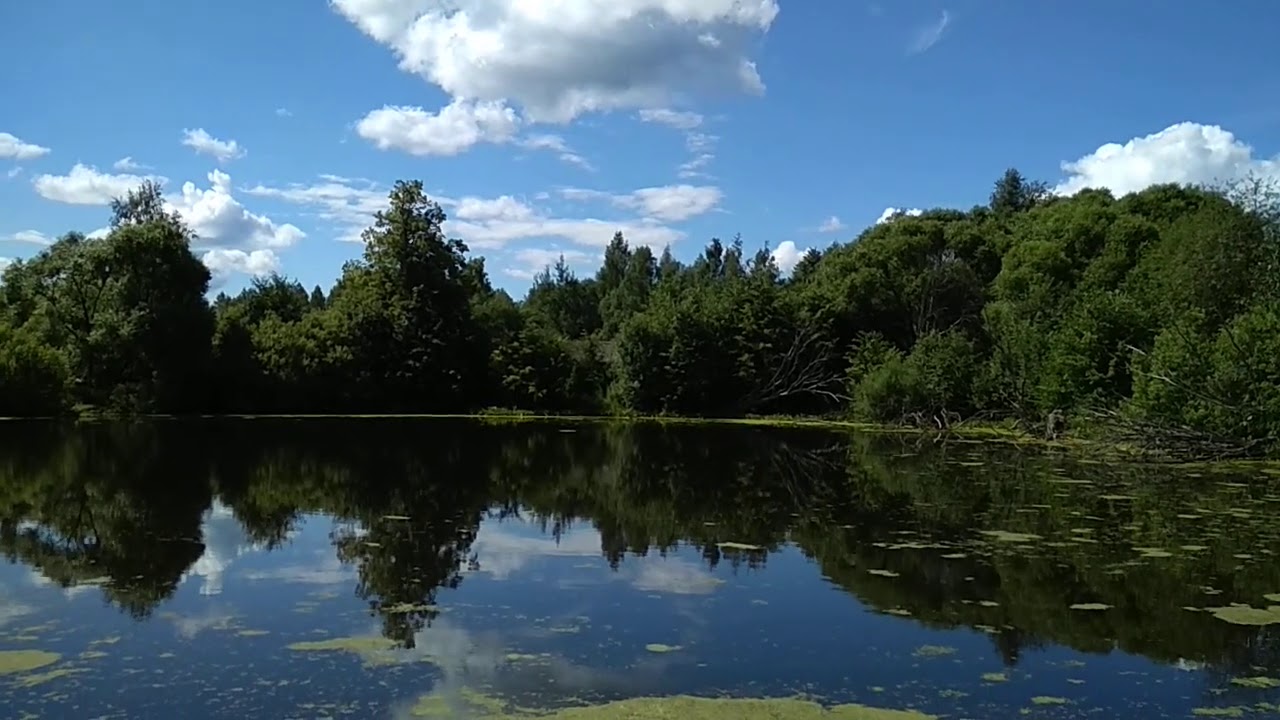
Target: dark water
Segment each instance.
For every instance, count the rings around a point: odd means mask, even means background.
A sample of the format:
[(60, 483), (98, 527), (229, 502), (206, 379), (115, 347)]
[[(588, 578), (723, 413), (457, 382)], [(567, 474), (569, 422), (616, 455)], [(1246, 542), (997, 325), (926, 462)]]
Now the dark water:
[(1002, 446), (758, 427), (533, 424), (499, 425), (438, 420), (246, 420), (68, 427), (6, 423), (0, 431), (0, 673), (42, 657), (43, 667), (0, 674), (0, 716), (55, 718), (410, 718), (415, 701), (433, 692), (442, 717), (487, 717), (653, 696), (805, 697), (959, 718), (1160, 718), (1217, 712), (1244, 718), (1274, 713), (1280, 676), (1280, 634), (1267, 607), (1280, 604), (1280, 476), (1258, 469), (1230, 472), (1100, 464)]

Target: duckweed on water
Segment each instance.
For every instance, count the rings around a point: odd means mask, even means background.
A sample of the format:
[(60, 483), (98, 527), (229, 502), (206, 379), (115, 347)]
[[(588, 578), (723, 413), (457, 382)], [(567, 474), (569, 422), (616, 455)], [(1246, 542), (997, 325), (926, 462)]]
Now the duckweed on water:
[(327, 640), (295, 642), (287, 646), (289, 650), (307, 652), (349, 652), (359, 655), (367, 665), (393, 664), (397, 661), (391, 653), (397, 646), (395, 642), (380, 636), (354, 637), (331, 638)]
[(1232, 624), (1258, 626), (1280, 624), (1280, 606), (1271, 606), (1265, 609), (1246, 606), (1233, 605), (1225, 607), (1204, 608), (1218, 619)]
[(648, 652), (655, 653), (668, 653), (680, 650), (683, 647), (678, 645), (674, 646), (658, 643), (646, 644), (645, 648)]
[(1051, 696), (1036, 696), (1031, 699), (1032, 704), (1044, 706), (1049, 705), (1063, 705), (1069, 703), (1066, 698)]
[(1280, 680), (1273, 678), (1262, 676), (1233, 678), (1231, 684), (1242, 687), (1260, 689), (1271, 689), (1280, 687)]
[(1109, 609), (1113, 606), (1102, 603), (1078, 603), (1070, 606), (1070, 609), (1082, 611), (1104, 611)]
[(80, 673), (87, 672), (87, 670), (82, 668), (60, 668), (41, 673), (35, 673), (19, 677), (14, 684), (20, 687), (29, 688), (44, 684), (61, 678)]
[(958, 651), (955, 647), (931, 645), (925, 645), (918, 648), (913, 652), (913, 656), (918, 657), (940, 657), (954, 654)]
[(898, 577), (899, 573), (890, 570), (880, 569), (869, 569), (867, 572), (870, 574), (885, 577)]
[[(842, 705), (826, 707), (814, 702), (797, 698), (779, 699), (741, 699), (680, 696), (656, 698), (637, 698), (598, 705), (565, 708), (551, 714), (503, 713), (501, 702), (473, 694), (462, 698), (473, 711), (472, 717), (478, 720), (511, 720), (533, 717), (551, 720), (665, 720), (678, 717), (682, 720), (738, 720), (742, 718), (769, 718), (773, 720), (934, 720), (935, 716), (926, 715), (916, 711), (883, 709), (859, 705)], [(413, 714), (419, 717), (456, 717), (456, 708), (441, 714), (442, 704), (446, 707), (447, 699), (434, 699), (440, 696), (429, 696), (414, 707)]]
[(1206, 707), (1193, 709), (1192, 714), (1196, 716), (1209, 717), (1217, 717), (1236, 718), (1243, 717), (1245, 713), (1245, 708), (1232, 706), (1230, 707), (1224, 707), (1212, 708)]
[(244, 629), (236, 632), (236, 636), (247, 637), (256, 637), (270, 634), (269, 631), (254, 629)]
[(1036, 541), (1042, 539), (1039, 535), (998, 530), (987, 530), (980, 533), (998, 542), (1019, 543), (1027, 543)]
[(0, 651), (0, 675), (28, 672), (32, 670), (47, 666), (57, 662), (61, 657), (58, 653), (30, 650), (21, 650), (19, 651)]

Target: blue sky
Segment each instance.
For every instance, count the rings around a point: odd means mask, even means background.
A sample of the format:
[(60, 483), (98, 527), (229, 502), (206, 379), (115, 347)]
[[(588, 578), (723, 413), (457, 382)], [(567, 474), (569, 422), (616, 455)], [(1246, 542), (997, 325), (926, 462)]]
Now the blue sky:
[(749, 248), (768, 243), (785, 268), (805, 249), (850, 239), (890, 208), (967, 207), (984, 201), (992, 182), (1009, 165), (1068, 192), (1093, 184), (1127, 193), (1158, 181), (1204, 181), (1255, 171), (1280, 177), (1280, 47), (1273, 41), (1280, 5), (1269, 0), (1138, 2), (687, 0), (363, 0), (195, 3), (166, 0), (8, 2), (0, 16), (0, 89), (0, 258), (24, 258), (66, 230), (94, 231), (107, 224), (106, 200), (143, 176), (163, 177), (170, 201), (201, 235), (198, 249), (220, 288), (232, 290), (272, 268), (326, 288), (361, 247), (353, 240), (398, 178), (420, 178), (450, 214), (450, 231), (486, 257), (494, 283), (522, 295), (531, 274), (562, 252), (574, 267), (590, 273), (615, 229), (688, 259), (711, 237), (741, 235)]

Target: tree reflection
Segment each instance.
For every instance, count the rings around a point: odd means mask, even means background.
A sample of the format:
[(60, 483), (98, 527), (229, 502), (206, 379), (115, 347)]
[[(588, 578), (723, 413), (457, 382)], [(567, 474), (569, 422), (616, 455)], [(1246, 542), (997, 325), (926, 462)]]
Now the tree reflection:
[[(254, 544), (280, 546), (307, 514), (324, 514), (340, 521), (331, 538), (337, 559), (356, 568), (355, 592), (380, 619), (383, 635), (407, 646), (433, 620), (442, 590), (459, 587), (469, 570), (483, 569), (473, 547), (482, 521), (521, 514), (554, 538), (585, 522), (601, 534), (601, 553), (615, 569), (637, 556), (691, 546), (711, 569), (722, 563), (766, 570), (770, 551), (790, 542), (815, 562), (823, 575), (868, 606), (933, 628), (972, 627), (989, 633), (994, 654), (1012, 666), (1030, 649), (1056, 643), (1099, 654), (1118, 648), (1162, 661), (1193, 660), (1229, 673), (1280, 667), (1279, 635), (1271, 629), (1232, 626), (1185, 607), (1259, 602), (1280, 589), (1280, 566), (1242, 559), (1280, 553), (1280, 526), (1269, 506), (1280, 496), (1279, 480), (1240, 485), (1180, 475), (1167, 468), (1111, 467), (1005, 447), (961, 443), (939, 446), (899, 438), (728, 426), (493, 424), (398, 420), (262, 420), (69, 427), (13, 423), (0, 438), (0, 550), (63, 587), (102, 579), (105, 597), (129, 613), (143, 618), (172, 593), (203, 551), (201, 517), (216, 497), (229, 508)], [(1135, 548), (1177, 548), (1185, 544), (1209, 548), (1146, 561)], [(1075, 602), (1111, 606), (1105, 613), (1071, 610)]]

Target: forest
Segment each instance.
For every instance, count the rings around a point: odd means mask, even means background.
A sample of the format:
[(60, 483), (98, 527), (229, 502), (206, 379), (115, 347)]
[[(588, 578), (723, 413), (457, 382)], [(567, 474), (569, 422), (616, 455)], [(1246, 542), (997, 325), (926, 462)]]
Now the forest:
[(1271, 454), (1280, 435), (1280, 194), (1273, 183), (1256, 177), (1212, 187), (1160, 185), (1118, 198), (1099, 188), (1064, 197), (1010, 169), (994, 183), (987, 205), (896, 216), (868, 228), (851, 241), (809, 252), (788, 275), (780, 271), (767, 248), (713, 238), (690, 263), (613, 236), (593, 277), (578, 277), (562, 261), (544, 270), (519, 300), (491, 286), (483, 259), (444, 232), (445, 214), (416, 181), (398, 181), (364, 236), (363, 256), (346, 264), (333, 287), (310, 290), (281, 275), (255, 279), (242, 293), (209, 299), (210, 274), (191, 249), (196, 239), (180, 217), (166, 209), (160, 186), (147, 183), (111, 204), (110, 233), (96, 239), (71, 231), (33, 257), (12, 263), (0, 277), (0, 416), (48, 416), (92, 411), (133, 414), (471, 413), (493, 408), (552, 414), (714, 416), (780, 415), (833, 417), (946, 429), (970, 421), (1009, 422), (1046, 433), (1103, 424), (1142, 442), (1210, 446), (1218, 455)]

